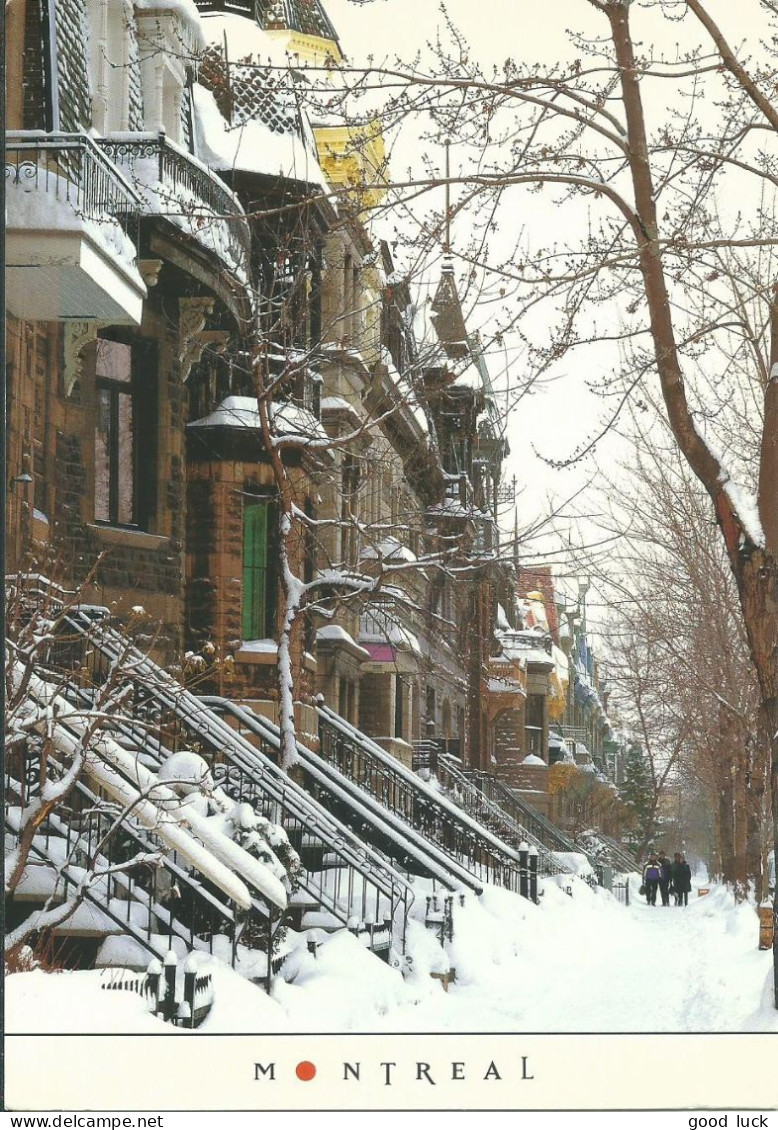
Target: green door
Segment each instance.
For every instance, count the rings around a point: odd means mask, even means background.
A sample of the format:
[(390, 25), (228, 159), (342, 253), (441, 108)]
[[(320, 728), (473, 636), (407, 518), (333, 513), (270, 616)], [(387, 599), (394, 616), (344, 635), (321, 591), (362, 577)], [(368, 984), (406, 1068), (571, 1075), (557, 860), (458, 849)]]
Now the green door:
[(262, 639), (268, 637), (268, 609), (267, 592), (268, 570), (268, 522), (269, 506), (267, 500), (246, 501), (244, 508), (242, 633), (244, 640)]

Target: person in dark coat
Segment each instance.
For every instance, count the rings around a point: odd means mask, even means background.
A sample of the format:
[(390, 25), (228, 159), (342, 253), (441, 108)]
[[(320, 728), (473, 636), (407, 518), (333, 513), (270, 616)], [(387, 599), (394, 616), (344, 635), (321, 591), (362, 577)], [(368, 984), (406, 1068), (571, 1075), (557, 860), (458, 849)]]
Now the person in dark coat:
[(659, 881), (659, 887), (661, 895), (662, 906), (669, 906), (670, 899), (669, 890), (671, 882), (671, 862), (662, 849), (658, 857), (658, 862), (661, 869), (661, 875)]
[(671, 891), (674, 896), (675, 906), (681, 905), (681, 893), (680, 888), (681, 878), (680, 869), (682, 860), (682, 856), (680, 852), (675, 852), (671, 866)]
[(677, 906), (688, 906), (688, 895), (691, 890), (691, 868), (682, 853), (676, 851), (671, 869), (671, 880)]
[(642, 875), (646, 898), (649, 905), (656, 905), (656, 897), (657, 891), (661, 877), (661, 867), (655, 854), (651, 854), (643, 870), (643, 875)]

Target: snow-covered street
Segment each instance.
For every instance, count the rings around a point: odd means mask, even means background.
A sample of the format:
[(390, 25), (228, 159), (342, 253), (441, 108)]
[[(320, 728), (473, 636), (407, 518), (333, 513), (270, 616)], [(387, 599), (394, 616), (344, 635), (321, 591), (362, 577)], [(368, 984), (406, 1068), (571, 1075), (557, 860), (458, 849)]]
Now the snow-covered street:
[[(407, 945), (413, 961), (405, 975), (378, 960), (345, 931), (327, 938), (314, 958), (304, 946), (290, 958), (270, 997), (225, 966), (214, 964), (215, 1003), (200, 1032), (336, 1032), (359, 1031), (414, 1032), (633, 1032), (778, 1031), (778, 1014), (771, 1005), (771, 954), (758, 949), (757, 915), (751, 905), (736, 906), (726, 889), (714, 887), (706, 897), (693, 894), (688, 909), (647, 907), (641, 898), (624, 908), (607, 893), (576, 881), (573, 899), (549, 880), (540, 906), (493, 887), (456, 910), (454, 940), (447, 944), (447, 962), (457, 974), (447, 993), (431, 975), (446, 960), (434, 936), (418, 922), (412, 923)], [(101, 992), (99, 972), (47, 974), (35, 971), (7, 978), (6, 1023), (9, 1032), (42, 1031), (165, 1031), (186, 1036), (146, 1013), (140, 998), (131, 993)]]

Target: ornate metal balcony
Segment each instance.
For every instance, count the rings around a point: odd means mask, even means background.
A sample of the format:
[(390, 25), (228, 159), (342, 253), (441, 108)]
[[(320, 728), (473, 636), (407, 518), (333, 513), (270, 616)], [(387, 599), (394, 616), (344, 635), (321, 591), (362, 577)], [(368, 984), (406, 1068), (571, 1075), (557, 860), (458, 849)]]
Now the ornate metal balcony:
[(145, 288), (135, 268), (135, 247), (127, 235), (143, 205), (140, 195), (90, 137), (83, 133), (73, 134), (27, 131), (9, 133), (6, 138), (5, 167), (7, 231), (8, 303), (16, 316), (48, 320), (88, 318), (120, 322), (139, 322)]
[(243, 281), (248, 281), (251, 239), (248, 221), (239, 200), (211, 169), (167, 137), (164, 131), (157, 133), (117, 134), (96, 139), (97, 145), (122, 172), (126, 172), (139, 189), (148, 209), (165, 216), (217, 255)]
[(67, 202), (85, 220), (103, 221), (106, 216), (128, 216), (140, 210), (141, 197), (91, 137), (85, 134), (45, 133), (40, 131), (7, 132), (5, 148), (5, 178), (7, 187), (17, 185), (24, 189), (35, 189)]

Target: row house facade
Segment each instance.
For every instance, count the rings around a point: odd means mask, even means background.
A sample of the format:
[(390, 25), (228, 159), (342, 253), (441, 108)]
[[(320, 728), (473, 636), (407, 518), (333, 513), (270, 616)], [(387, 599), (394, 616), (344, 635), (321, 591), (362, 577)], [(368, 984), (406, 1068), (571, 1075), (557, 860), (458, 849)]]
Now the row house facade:
[(445, 261), (432, 308), (433, 336), (420, 346), (407, 317), (413, 298), (385, 243), (370, 233), (370, 208), (381, 199), (384, 156), (377, 124), (349, 128), (303, 115), (298, 94), (307, 63), (336, 67), (342, 58), (336, 33), (320, 3), (191, 5), (154, 0), (11, 0), (8, 17), (7, 258), (8, 571), (36, 567), (133, 625), (158, 657), (169, 663), (190, 652), (207, 658), (201, 685), (277, 718), (279, 637), (283, 608), (279, 551), (280, 478), (299, 520), (286, 545), (290, 570), (303, 583), (322, 581), (292, 627), (291, 663), (299, 731), (316, 743), (315, 696), (411, 766), (417, 743), (432, 742), (468, 763), (487, 767), (494, 757), (494, 703), (489, 700), (495, 617), (505, 570), (498, 564), (496, 517), (504, 439), (490, 409), (488, 374), (477, 342), (466, 333), (450, 260)]

